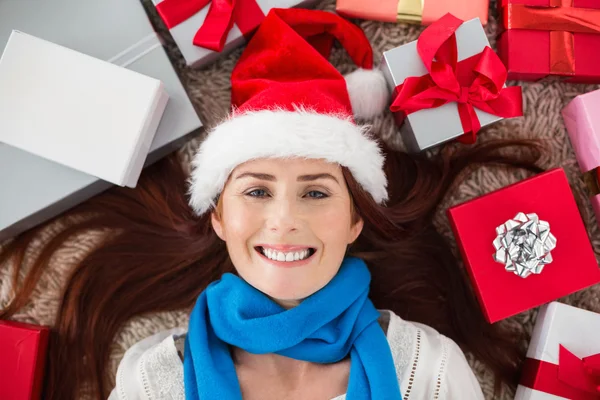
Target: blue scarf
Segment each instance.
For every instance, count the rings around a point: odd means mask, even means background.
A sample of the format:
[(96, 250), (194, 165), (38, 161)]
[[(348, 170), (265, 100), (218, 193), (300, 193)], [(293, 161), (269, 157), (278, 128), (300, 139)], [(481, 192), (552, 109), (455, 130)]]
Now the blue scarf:
[(377, 320), (380, 315), (368, 297), (371, 275), (365, 263), (357, 258), (346, 258), (335, 277), (323, 288), (307, 298), (297, 306), (287, 310), (234, 274), (226, 273), (221, 279), (211, 283), (200, 295), (191, 313), (184, 351), (184, 379), (186, 400), (242, 400), (241, 391), (229, 347), (232, 345), (254, 354), (274, 353), (295, 359), (318, 363), (334, 363), (340, 361), (350, 354), (351, 362), (347, 399), (402, 400), (391, 351), (385, 335)]

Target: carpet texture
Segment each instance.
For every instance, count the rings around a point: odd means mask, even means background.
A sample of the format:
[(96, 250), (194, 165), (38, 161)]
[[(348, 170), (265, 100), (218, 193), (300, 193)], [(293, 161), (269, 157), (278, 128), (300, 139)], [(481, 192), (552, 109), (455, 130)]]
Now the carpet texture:
[[(600, 249), (600, 235), (573, 152), (559, 112), (576, 95), (597, 89), (597, 85), (571, 85), (556, 81), (539, 83), (522, 83), (524, 97), (525, 117), (499, 122), (482, 130), (479, 141), (502, 138), (538, 138), (543, 140), (550, 150), (540, 162), (544, 168), (563, 167), (567, 173), (596, 252)], [(158, 17), (150, 0), (142, 0), (152, 22), (157, 30), (165, 39), (167, 50), (193, 102), (206, 126), (211, 126), (227, 114), (230, 100), (230, 74), (243, 49), (238, 49), (203, 69), (193, 70), (187, 68), (181, 55), (168, 32)], [(98, 241), (99, 234), (86, 234), (72, 241), (58, 252), (39, 284), (29, 305), (18, 314), (15, 319), (36, 324), (52, 324), (61, 287), (72, 266)], [(454, 242), (444, 211), (448, 207), (520, 180), (528, 176), (524, 171), (482, 167), (465, 177), (458, 187), (444, 201), (436, 219), (436, 224), (454, 246)], [(114, 373), (125, 350), (137, 341), (161, 330), (180, 325), (187, 325), (187, 314), (183, 311), (141, 317), (129, 322), (117, 338), (111, 358), (111, 367)], [(383, 51), (416, 39), (423, 28), (419, 26), (356, 20), (366, 33), (375, 50), (375, 61), (379, 62)], [(600, 285), (563, 298), (559, 301), (600, 313)], [(374, 129), (390, 144), (402, 148), (390, 113), (373, 121)], [(469, 360), (481, 384), (487, 399), (492, 399), (493, 380), (489, 371), (468, 355)], [(531, 334), (537, 311), (531, 310), (505, 321), (516, 330)], [(0, 270), (0, 307), (10, 299), (10, 265), (1, 265)], [(331, 62), (344, 74), (355, 68), (343, 51), (339, 47), (332, 53)], [(491, 15), (486, 31), (494, 49), (498, 26), (498, 15), (495, 1), (490, 5)], [(35, 255), (36, 250), (48, 235), (60, 229), (67, 222), (60, 220), (47, 225), (28, 254)], [(179, 150), (186, 162), (203, 137), (199, 135)], [(335, 7), (334, 0), (325, 0), (316, 8), (333, 11)], [(504, 389), (498, 399), (513, 399), (513, 389)]]

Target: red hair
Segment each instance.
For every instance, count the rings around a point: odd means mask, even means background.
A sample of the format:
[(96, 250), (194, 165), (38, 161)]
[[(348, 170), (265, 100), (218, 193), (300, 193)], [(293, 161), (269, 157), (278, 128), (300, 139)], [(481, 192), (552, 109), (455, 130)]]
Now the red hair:
[[(128, 320), (143, 314), (190, 309), (203, 289), (224, 272), (234, 272), (225, 244), (215, 235), (210, 222), (210, 212), (198, 218), (188, 204), (186, 176), (178, 158), (170, 157), (146, 169), (135, 190), (115, 187), (72, 210), (69, 214), (83, 216), (47, 242), (21, 285), (16, 286), (26, 251), (40, 228), (23, 234), (10, 243), (0, 255), (0, 263), (12, 259), (16, 266), (13, 279), (16, 295), (5, 309), (0, 312), (0, 319), (8, 319), (26, 304), (52, 254), (72, 235), (92, 229), (109, 229), (106, 239), (77, 265), (65, 285), (50, 341), (44, 400), (67, 400), (79, 398), (84, 387), (90, 389), (96, 398), (106, 400), (112, 380), (107, 369), (111, 346), (118, 332)], [(377, 308), (392, 310), (403, 318), (427, 324), (453, 339), (494, 371), (501, 382), (515, 384), (523, 354), (501, 324), (490, 325), (485, 320), (462, 270), (449, 245), (435, 228), (432, 221), (436, 208), (460, 173), (480, 163), (512, 165), (536, 172), (542, 171), (536, 164), (541, 150), (533, 141), (491, 142), (458, 151), (456, 146), (446, 146), (438, 156), (428, 158), (424, 154), (412, 155), (385, 149), (389, 196), (387, 206), (380, 206), (360, 187), (347, 169), (342, 169), (355, 207), (364, 221), (364, 230), (350, 249), (350, 253), (365, 260), (372, 273), (371, 298)], [(519, 157), (507, 157), (502, 150), (517, 148)]]

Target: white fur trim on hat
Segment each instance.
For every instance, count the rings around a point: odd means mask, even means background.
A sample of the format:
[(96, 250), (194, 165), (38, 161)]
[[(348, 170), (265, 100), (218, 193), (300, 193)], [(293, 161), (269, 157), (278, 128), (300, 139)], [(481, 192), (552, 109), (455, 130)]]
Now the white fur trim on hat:
[(363, 119), (371, 119), (383, 113), (388, 105), (390, 97), (390, 93), (383, 72), (379, 69), (367, 69), (359, 68), (344, 76), (354, 115), (358, 118)]
[(231, 172), (239, 165), (252, 159), (296, 157), (324, 160), (346, 166), (363, 189), (369, 193), (378, 204), (387, 200), (387, 179), (383, 170), (384, 158), (376, 141), (367, 136), (365, 127), (356, 126), (349, 118), (322, 114), (304, 110), (291, 111), (277, 110), (262, 110), (234, 115), (214, 129), (200, 146), (192, 161), (192, 173), (190, 179), (190, 204), (199, 216), (215, 206), (214, 201), (221, 191)]

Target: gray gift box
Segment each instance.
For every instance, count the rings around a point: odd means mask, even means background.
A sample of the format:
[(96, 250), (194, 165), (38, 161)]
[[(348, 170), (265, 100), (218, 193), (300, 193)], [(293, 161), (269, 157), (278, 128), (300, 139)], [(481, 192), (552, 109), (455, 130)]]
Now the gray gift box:
[[(0, 49), (4, 48), (13, 29), (20, 30), (69, 48), (122, 66), (162, 81), (170, 98), (151, 146), (145, 165), (149, 165), (180, 147), (192, 135), (198, 131), (202, 124), (165, 51), (159, 38), (154, 31), (139, 0), (15, 0), (0, 1)], [(113, 186), (107, 182), (7, 145), (0, 143), (0, 240), (7, 239), (46, 221)]]
[[(187, 65), (193, 68), (199, 68), (214, 61), (218, 58), (227, 54), (237, 48), (246, 43), (246, 39), (238, 26), (234, 23), (228, 34), (222, 51), (218, 52), (194, 45), (193, 40), (197, 32), (204, 23), (210, 7), (210, 3), (186, 20), (175, 26), (171, 27), (169, 31), (186, 61)], [(317, 4), (320, 0), (251, 0), (256, 2), (256, 5), (265, 16), (273, 8), (310, 8)], [(151, 0), (155, 6), (159, 6), (164, 0)], [(186, 2), (182, 2), (185, 8)]]
[[(402, 122), (400, 126), (400, 133), (408, 151), (417, 152), (424, 150), (454, 139), (464, 134), (458, 110), (457, 103), (449, 103), (437, 108), (421, 110), (410, 114), (404, 118), (403, 113), (396, 113), (396, 119)], [(418, 77), (429, 74), (417, 51), (417, 40), (406, 44), (384, 52), (381, 67), (390, 91), (392, 91), (408, 77)], [(463, 23), (455, 32), (457, 41), (458, 61), (466, 59), (482, 52), (489, 43), (479, 17)], [(498, 121), (504, 118), (475, 109), (482, 127)]]

